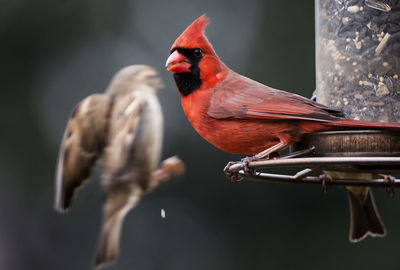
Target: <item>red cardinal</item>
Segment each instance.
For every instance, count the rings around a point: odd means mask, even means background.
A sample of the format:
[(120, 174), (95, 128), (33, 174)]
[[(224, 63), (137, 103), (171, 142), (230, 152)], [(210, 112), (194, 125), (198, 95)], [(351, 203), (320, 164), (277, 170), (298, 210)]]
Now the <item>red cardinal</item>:
[[(301, 139), (302, 135), (314, 132), (334, 130), (342, 130), (359, 128), (400, 130), (400, 124), (394, 124), (351, 120), (343, 118), (341, 112), (329, 108), (298, 95), (271, 88), (241, 75), (228, 68), (217, 56), (204, 33), (205, 28), (209, 22), (207, 16), (203, 15), (191, 24), (178, 38), (172, 46), (166, 64), (168, 70), (174, 73), (174, 79), (181, 96), (182, 107), (188, 119), (196, 131), (206, 140), (218, 148), (226, 152), (238, 154), (253, 154), (257, 158), (262, 158), (286, 148)], [(372, 231), (372, 235), (384, 235), (385, 229), (379, 219), (374, 207), (371, 192), (367, 192), (358, 206), (352, 205), (358, 208), (368, 208), (362, 210), (371, 214), (375, 228), (364, 228), (354, 231)], [(365, 236), (354, 236), (353, 242)]]

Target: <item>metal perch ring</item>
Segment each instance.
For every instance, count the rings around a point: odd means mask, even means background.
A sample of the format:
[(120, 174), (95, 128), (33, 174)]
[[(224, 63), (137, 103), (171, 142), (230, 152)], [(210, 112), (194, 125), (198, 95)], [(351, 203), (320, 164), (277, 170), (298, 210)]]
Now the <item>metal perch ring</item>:
[[(323, 132), (306, 135), (300, 143), (295, 144), (292, 148), (292, 152), (286, 156), (277, 159), (252, 161), (246, 163), (241, 161), (233, 163), (226, 167), (225, 173), (228, 175), (234, 175), (238, 178), (245, 178), (250, 180), (285, 183), (294, 183), (332, 185), (366, 186), (387, 187), (388, 183), (388, 179), (380, 179), (383, 173), (400, 173), (400, 134), (386, 131), (356, 130), (351, 131)], [(356, 179), (334, 179), (326, 181), (320, 176), (314, 175), (322, 171), (333, 171), (357, 173), (372, 173), (377, 179), (362, 180)], [(273, 174), (258, 171), (263, 168), (274, 168), (276, 167), (299, 167), (306, 168), (293, 175)], [(400, 186), (400, 179), (391, 178), (390, 183), (391, 186)], [(250, 170), (245, 169), (246, 165)]]

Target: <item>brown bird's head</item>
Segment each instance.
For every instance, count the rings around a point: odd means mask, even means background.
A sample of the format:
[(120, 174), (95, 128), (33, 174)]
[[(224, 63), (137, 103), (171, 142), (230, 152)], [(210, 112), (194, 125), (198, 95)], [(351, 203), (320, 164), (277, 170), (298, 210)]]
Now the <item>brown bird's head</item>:
[(218, 79), (216, 75), (227, 68), (218, 57), (204, 33), (206, 27), (209, 23), (209, 18), (204, 14), (189, 25), (186, 29), (176, 40), (173, 44), (170, 50), (170, 55), (165, 63), (168, 70), (174, 73), (174, 78), (178, 88), (182, 96), (186, 96), (198, 89), (211, 87), (217, 83)]
[(130, 93), (134, 91), (158, 90), (164, 86), (160, 77), (155, 69), (149, 66), (145, 65), (132, 65), (124, 68), (119, 71), (113, 78), (109, 86), (105, 92), (111, 95), (121, 95)]

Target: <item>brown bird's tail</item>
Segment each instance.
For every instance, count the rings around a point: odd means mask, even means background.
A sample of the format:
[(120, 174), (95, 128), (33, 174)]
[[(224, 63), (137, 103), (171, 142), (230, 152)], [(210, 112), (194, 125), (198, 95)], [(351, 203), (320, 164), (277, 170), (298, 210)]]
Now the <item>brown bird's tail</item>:
[(375, 204), (371, 189), (368, 187), (347, 187), (348, 193), (349, 202), (350, 210), (350, 225), (349, 240), (354, 243), (360, 241), (369, 235), (373, 237), (384, 237), (386, 234), (386, 229), (381, 219)]
[(123, 222), (126, 215), (140, 200), (140, 196), (137, 194), (130, 194), (122, 192), (126, 194), (122, 194), (120, 193), (113, 193), (109, 194), (103, 208), (103, 221), (101, 230), (97, 245), (94, 261), (95, 267), (99, 269), (105, 266), (112, 264), (117, 260), (119, 252), (119, 248), (120, 236)]

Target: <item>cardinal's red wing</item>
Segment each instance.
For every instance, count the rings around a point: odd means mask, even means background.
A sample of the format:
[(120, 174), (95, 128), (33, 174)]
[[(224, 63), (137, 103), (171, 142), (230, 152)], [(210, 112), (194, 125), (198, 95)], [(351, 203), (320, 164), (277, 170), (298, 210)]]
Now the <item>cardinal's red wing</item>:
[[(328, 122), (340, 120), (341, 113), (298, 95), (271, 88), (242, 76), (235, 74), (230, 76), (214, 88), (208, 111), (208, 116), (218, 119), (258, 119), (271, 120), (292, 119), (307, 120), (323, 122)], [(240, 77), (232, 81), (232, 77)]]

